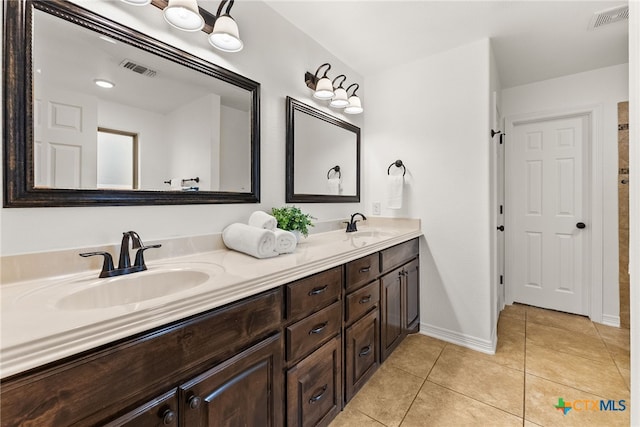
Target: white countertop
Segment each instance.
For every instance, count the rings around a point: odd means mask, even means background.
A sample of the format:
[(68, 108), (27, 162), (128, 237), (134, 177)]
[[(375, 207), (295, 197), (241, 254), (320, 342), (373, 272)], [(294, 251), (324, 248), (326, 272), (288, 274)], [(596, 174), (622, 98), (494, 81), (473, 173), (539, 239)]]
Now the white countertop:
[(80, 286), (98, 279), (98, 271), (14, 283), (2, 286), (0, 298), (1, 308), (0, 374), (2, 378), (141, 332), (242, 299), (406, 241), (421, 235), (419, 220), (385, 220), (374, 227), (360, 226), (360, 232), (346, 233), (342, 230), (313, 234), (299, 243), (294, 253), (266, 259), (258, 259), (231, 250), (218, 250), (147, 263), (148, 270), (134, 275), (157, 274), (158, 270), (187, 269), (211, 272), (212, 279), (198, 286), (170, 295), (144, 301), (111, 307), (76, 310), (62, 309), (55, 306), (61, 295), (72, 293)]

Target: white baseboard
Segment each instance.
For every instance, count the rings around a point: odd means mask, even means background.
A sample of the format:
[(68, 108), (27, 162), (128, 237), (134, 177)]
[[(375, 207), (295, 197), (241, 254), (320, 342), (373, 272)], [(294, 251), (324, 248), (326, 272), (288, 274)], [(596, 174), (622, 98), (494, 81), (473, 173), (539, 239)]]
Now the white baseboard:
[(464, 334), (435, 326), (422, 323), (420, 325), (420, 333), (444, 341), (484, 353), (489, 354), (495, 354), (497, 343), (497, 337), (495, 327), (494, 329), (491, 340), (486, 340)]
[(618, 316), (609, 315), (603, 314), (602, 317), (602, 324), (615, 327), (620, 327), (620, 317)]

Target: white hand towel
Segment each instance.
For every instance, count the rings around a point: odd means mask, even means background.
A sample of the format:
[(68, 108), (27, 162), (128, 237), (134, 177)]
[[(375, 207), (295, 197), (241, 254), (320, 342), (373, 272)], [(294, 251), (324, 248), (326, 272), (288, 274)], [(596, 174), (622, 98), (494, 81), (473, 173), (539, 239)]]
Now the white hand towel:
[(245, 224), (237, 223), (233, 223), (224, 229), (222, 233), (222, 237), (225, 244), (228, 248), (259, 258), (268, 258), (279, 255), (275, 250), (276, 244), (276, 237), (273, 231), (250, 226)]
[(276, 251), (280, 254), (292, 253), (295, 249), (297, 245), (297, 240), (296, 236), (292, 232), (280, 229), (276, 229), (274, 232), (276, 236)]
[(387, 207), (391, 209), (401, 209), (403, 201), (403, 193), (404, 175), (388, 175), (387, 179), (388, 195), (388, 200)]
[(328, 190), (329, 194), (334, 195), (339, 195), (340, 193), (340, 186), (341, 182), (340, 178), (332, 178), (328, 179)]
[(263, 211), (254, 211), (250, 216), (248, 222), (249, 225), (254, 227), (261, 228), (269, 230), (275, 230), (277, 226), (277, 221), (274, 217)]

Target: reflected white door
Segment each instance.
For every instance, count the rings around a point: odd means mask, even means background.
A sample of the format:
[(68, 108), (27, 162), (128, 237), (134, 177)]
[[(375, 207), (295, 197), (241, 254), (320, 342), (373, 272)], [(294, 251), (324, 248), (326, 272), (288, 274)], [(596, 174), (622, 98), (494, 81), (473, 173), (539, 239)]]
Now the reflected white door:
[(587, 286), (584, 278), (587, 235), (589, 229), (581, 228), (583, 223), (587, 223), (586, 197), (588, 193), (584, 155), (587, 150), (588, 116), (574, 116), (514, 125), (512, 134), (508, 135), (507, 154), (509, 172), (507, 184), (509, 201), (507, 214), (510, 218), (509, 241), (513, 245), (507, 249), (508, 279), (514, 301), (541, 307), (579, 314), (588, 314)]
[(95, 98), (81, 94), (48, 88), (36, 93), (34, 107), (34, 163), (35, 185), (56, 188), (96, 188), (97, 130), (97, 106)]

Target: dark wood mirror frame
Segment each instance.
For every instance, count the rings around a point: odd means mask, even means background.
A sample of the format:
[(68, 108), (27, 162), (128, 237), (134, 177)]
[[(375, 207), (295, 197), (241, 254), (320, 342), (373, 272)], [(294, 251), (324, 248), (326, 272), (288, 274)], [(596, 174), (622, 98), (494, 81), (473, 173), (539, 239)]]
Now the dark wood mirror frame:
[[(62, 0), (12, 0), (4, 3), (3, 62), (3, 109), (4, 207), (36, 207), (154, 205), (245, 203), (259, 203), (260, 196), (260, 84), (256, 82), (103, 17), (76, 5)], [(221, 192), (213, 191), (179, 192), (167, 191), (68, 189), (36, 188), (34, 184), (33, 124), (32, 37), (33, 8), (40, 10), (162, 57), (249, 91), (251, 98), (251, 192)]]
[[(286, 203), (355, 203), (360, 202), (360, 128), (352, 124), (310, 106), (288, 96), (286, 99)], [(354, 133), (356, 148), (356, 195), (350, 195), (298, 194), (294, 193), (294, 177), (295, 163), (294, 165), (295, 143), (294, 133), (295, 129), (294, 116), (295, 111), (299, 111), (318, 119), (346, 130)]]

